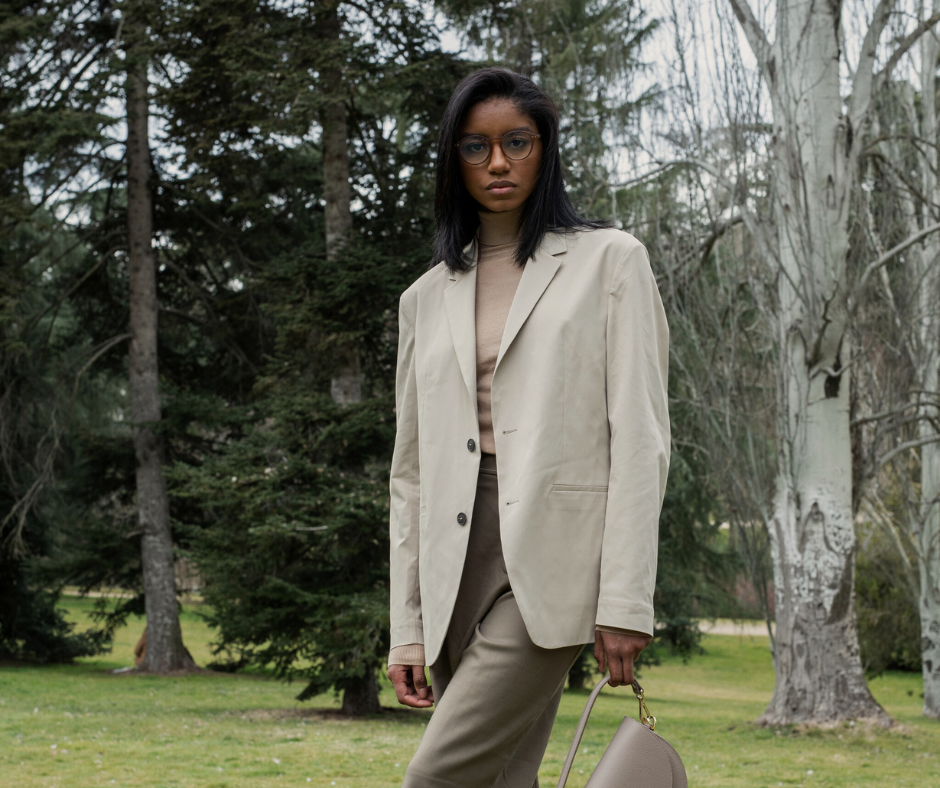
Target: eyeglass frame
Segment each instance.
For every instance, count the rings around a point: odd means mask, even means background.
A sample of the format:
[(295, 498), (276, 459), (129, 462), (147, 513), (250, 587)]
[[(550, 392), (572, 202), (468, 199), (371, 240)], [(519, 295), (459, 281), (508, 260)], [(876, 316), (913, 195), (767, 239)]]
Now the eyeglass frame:
[(460, 152), (460, 147), (461, 143), (468, 139), (475, 138), (481, 139), (489, 143), (495, 140), (500, 140), (500, 147), (507, 159), (511, 161), (522, 161), (528, 158), (534, 148), (534, 143), (525, 156), (518, 158), (514, 158), (508, 155), (502, 147), (502, 140), (508, 136), (514, 134), (523, 134), (527, 135), (533, 139), (540, 139), (542, 135), (521, 129), (517, 129), (506, 132), (503, 136), (497, 137), (487, 138), (482, 135), (474, 134), (466, 135), (454, 144), (462, 161), (470, 166), (479, 166), (487, 163), (491, 157), (495, 147), (491, 146), (486, 158), (475, 164), (467, 161)]

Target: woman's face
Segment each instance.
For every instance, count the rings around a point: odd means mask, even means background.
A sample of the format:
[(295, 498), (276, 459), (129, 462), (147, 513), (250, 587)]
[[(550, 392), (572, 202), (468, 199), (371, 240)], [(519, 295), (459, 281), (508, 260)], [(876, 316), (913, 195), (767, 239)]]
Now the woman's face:
[(469, 193), (484, 209), (495, 212), (510, 211), (520, 207), (535, 189), (541, 161), (542, 145), (539, 137), (532, 140), (532, 149), (526, 158), (517, 161), (506, 156), (498, 138), (511, 131), (527, 131), (537, 135), (538, 129), (530, 116), (521, 112), (511, 100), (498, 98), (476, 104), (470, 109), (458, 131), (457, 142), (469, 135), (479, 135), (489, 140), (490, 156), (485, 162), (473, 165), (458, 156), (462, 178)]

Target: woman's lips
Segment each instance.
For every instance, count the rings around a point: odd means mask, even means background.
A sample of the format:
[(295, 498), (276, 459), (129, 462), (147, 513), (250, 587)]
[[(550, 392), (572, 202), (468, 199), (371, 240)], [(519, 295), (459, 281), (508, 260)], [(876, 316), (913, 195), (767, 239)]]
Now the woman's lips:
[(495, 195), (500, 195), (507, 194), (516, 188), (516, 184), (508, 181), (496, 181), (486, 187), (488, 191)]

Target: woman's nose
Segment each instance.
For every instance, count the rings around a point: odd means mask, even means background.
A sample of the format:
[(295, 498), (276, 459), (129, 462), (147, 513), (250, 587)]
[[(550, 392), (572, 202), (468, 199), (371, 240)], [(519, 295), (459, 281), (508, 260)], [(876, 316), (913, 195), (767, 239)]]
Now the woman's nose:
[(493, 145), (488, 163), (488, 169), (491, 173), (506, 172), (510, 169), (509, 161), (502, 149), (502, 145)]

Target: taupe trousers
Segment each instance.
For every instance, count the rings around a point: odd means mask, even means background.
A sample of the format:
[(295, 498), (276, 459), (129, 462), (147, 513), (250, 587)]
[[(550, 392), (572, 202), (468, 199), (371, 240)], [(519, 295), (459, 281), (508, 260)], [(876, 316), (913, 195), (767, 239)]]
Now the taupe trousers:
[(529, 637), (510, 585), (501, 548), (496, 455), (482, 454), (467, 553), (454, 609), (439, 658), (429, 667), (436, 707), (417, 751), (406, 772), (404, 788), (425, 788), (538, 788), (537, 774), (550, 734), (568, 671), (584, 646), (577, 645), (547, 650), (535, 645)]

